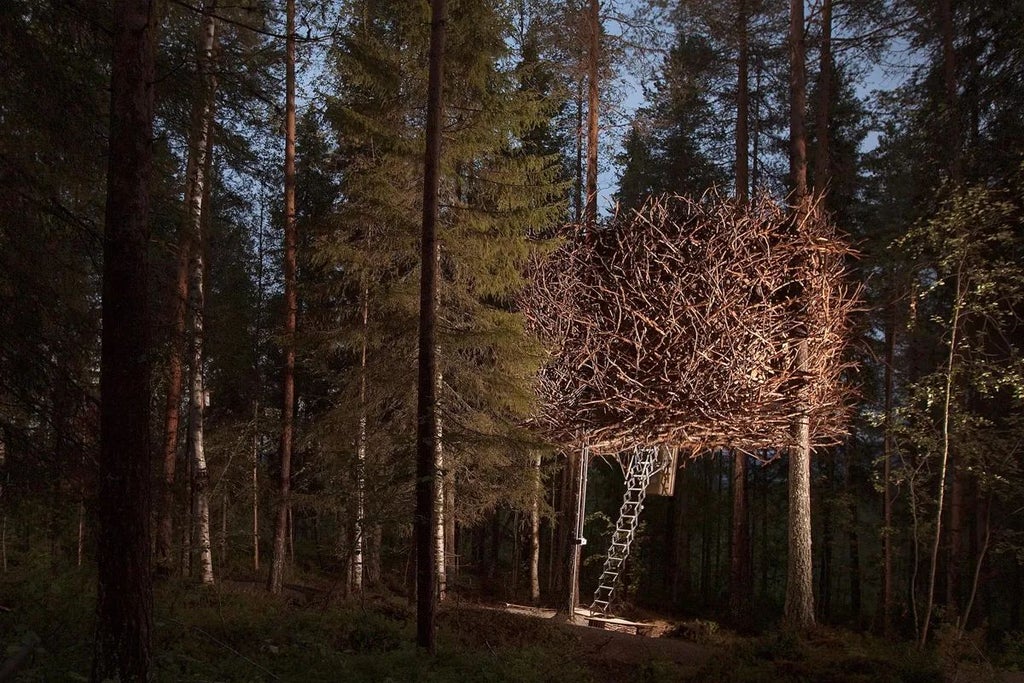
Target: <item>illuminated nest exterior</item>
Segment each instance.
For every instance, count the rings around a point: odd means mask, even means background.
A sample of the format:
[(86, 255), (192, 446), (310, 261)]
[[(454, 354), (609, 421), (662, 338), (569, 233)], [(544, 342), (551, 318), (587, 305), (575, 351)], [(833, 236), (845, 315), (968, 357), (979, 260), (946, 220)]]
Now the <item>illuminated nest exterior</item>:
[[(845, 432), (850, 390), (844, 379), (851, 314), (856, 304), (856, 292), (847, 283), (846, 263), (852, 252), (825, 214), (812, 206), (798, 217), (765, 194), (744, 205), (711, 193), (698, 201), (674, 195), (650, 200), (644, 207), (587, 233), (579, 230), (537, 267), (524, 306), (529, 322), (551, 351), (541, 376), (539, 424), (552, 440), (564, 446), (589, 446), (592, 451), (613, 453), (638, 444), (666, 444), (692, 450), (725, 445), (750, 452), (791, 447), (796, 417), (807, 411), (814, 446), (833, 444)], [(797, 349), (806, 342), (806, 362), (800, 366)]]

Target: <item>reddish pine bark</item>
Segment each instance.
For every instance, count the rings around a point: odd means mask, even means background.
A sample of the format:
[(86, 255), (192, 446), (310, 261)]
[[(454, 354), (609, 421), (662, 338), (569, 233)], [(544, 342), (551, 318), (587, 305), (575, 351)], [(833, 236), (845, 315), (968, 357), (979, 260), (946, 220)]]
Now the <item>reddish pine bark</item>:
[(102, 288), (102, 346), (100, 364), (100, 449), (97, 503), (98, 525), (98, 589), (96, 634), (92, 679), (149, 680), (151, 662), (152, 592), (150, 557), (150, 450), (149, 433), (150, 373), (147, 296), (152, 135), (154, 64), (154, 14), (151, 0), (121, 0), (115, 4), (111, 80), (110, 126)]

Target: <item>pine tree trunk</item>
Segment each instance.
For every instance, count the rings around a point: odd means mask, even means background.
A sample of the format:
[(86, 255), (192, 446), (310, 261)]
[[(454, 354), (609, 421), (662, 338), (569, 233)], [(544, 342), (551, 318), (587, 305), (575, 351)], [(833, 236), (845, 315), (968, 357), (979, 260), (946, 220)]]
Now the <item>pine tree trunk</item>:
[[(785, 621), (790, 628), (802, 630), (814, 625), (814, 612), (810, 491), (810, 470), (811, 458), (809, 417), (807, 413), (806, 401), (802, 401), (802, 412), (797, 418), (795, 447), (791, 449), (789, 467), (788, 558), (786, 594), (784, 612)], [(791, 0), (789, 41), (791, 68), (790, 89), (790, 166), (793, 189), (793, 204), (796, 211), (805, 211), (808, 193), (807, 178), (806, 137), (804, 118), (806, 103), (803, 0)], [(800, 341), (797, 350), (797, 367), (802, 370), (808, 366), (808, 350), (806, 341)], [(802, 386), (799, 391), (806, 392), (807, 386)]]
[(530, 568), (531, 604), (538, 605), (540, 601), (540, 554), (541, 542), (540, 529), (541, 525), (540, 510), (540, 500), (544, 493), (541, 471), (542, 457), (539, 451), (534, 457), (533, 469), (534, 483), (534, 494), (531, 506), (531, 535), (530, 558)]
[(818, 93), (818, 102), (815, 125), (817, 141), (814, 174), (816, 188), (822, 192), (827, 191), (831, 182), (830, 163), (830, 140), (832, 61), (831, 41), (832, 29), (832, 0), (822, 0), (821, 13), (821, 39)]
[(749, 140), (749, 75), (749, 53), (747, 0), (738, 0), (737, 26), (738, 46), (737, 79), (737, 111), (735, 156), (736, 160), (736, 198), (742, 202), (746, 201), (749, 195), (749, 160), (748, 156)]
[(284, 194), (284, 242), (283, 265), (285, 297), (284, 348), (284, 364), (282, 382), (283, 401), (280, 443), (279, 447), (280, 467), (277, 505), (270, 570), (268, 578), (268, 591), (278, 595), (282, 589), (286, 552), (286, 543), (289, 537), (289, 522), (292, 452), (294, 441), (295, 390), (295, 336), (297, 324), (297, 292), (296, 287), (297, 253), (297, 235), (295, 193), (295, 137), (296, 133), (295, 88), (295, 0), (286, 0), (286, 94)]
[(562, 595), (559, 602), (557, 619), (572, 622), (575, 618), (575, 609), (579, 602), (579, 594), (578, 583), (580, 566), (582, 527), (582, 507), (585, 494), (583, 490), (585, 478), (586, 454), (570, 452), (567, 465), (570, 478), (569, 489), (565, 511), (565, 525), (568, 536), (567, 549), (564, 559), (564, 574), (562, 584)]
[(121, 0), (113, 14), (113, 42), (107, 188), (104, 227), (102, 289), (102, 337), (100, 367), (100, 449), (97, 498), (98, 528), (98, 590), (95, 646), (91, 677), (95, 682), (111, 679), (148, 681), (151, 664), (152, 600), (150, 531), (151, 479), (149, 426), (150, 362), (148, 299), (149, 193), (151, 179), (155, 22), (152, 0)]
[(850, 446), (847, 450), (847, 468), (846, 491), (849, 508), (850, 522), (847, 535), (850, 569), (850, 608), (855, 624), (860, 624), (862, 603), (861, 594), (861, 578), (859, 536), (858, 532), (859, 522), (857, 490), (855, 479), (856, 472), (853, 461), (853, 438), (851, 435)]
[(186, 320), (191, 236), (187, 226), (183, 226), (179, 237), (175, 287), (173, 298), (173, 326), (168, 358), (168, 386), (165, 407), (163, 457), (163, 477), (161, 484), (155, 553), (156, 572), (158, 576), (165, 577), (171, 575), (172, 556), (174, 488), (183, 379), (183, 358), (186, 339)]
[(417, 644), (433, 654), (436, 650), (436, 629), (435, 618), (438, 600), (435, 550), (432, 535), (436, 511), (434, 505), (435, 486), (438, 475), (435, 466), (438, 449), (437, 413), (439, 388), (437, 384), (438, 364), (435, 355), (437, 346), (436, 323), (438, 283), (437, 270), (438, 250), (437, 241), (438, 199), (442, 134), (441, 130), (443, 73), (447, 17), (445, 0), (433, 0), (431, 8), (431, 28), (429, 54), (429, 70), (424, 173), (418, 360), (416, 504), (414, 519), (414, 532), (416, 549), (417, 623)]
[(251, 526), (252, 548), (252, 558), (254, 575), (258, 576), (260, 569), (260, 562), (259, 545), (260, 541), (259, 508), (259, 477), (258, 473), (259, 465), (260, 419), (260, 404), (258, 400), (254, 402), (254, 427), (251, 462), (252, 507)]
[(732, 511), (729, 604), (732, 621), (739, 626), (747, 626), (748, 618), (751, 612), (750, 589), (751, 574), (750, 565), (750, 547), (747, 478), (747, 458), (745, 454), (734, 451), (732, 461)]
[(803, 0), (790, 0), (790, 28), (789, 32), (790, 76), (790, 171), (793, 202), (793, 206), (800, 206), (808, 195), (807, 172), (806, 135), (804, 120), (806, 105), (805, 52), (804, 43), (804, 11)]
[(671, 599), (673, 605), (680, 606), (689, 600), (691, 595), (690, 538), (688, 521), (687, 486), (689, 468), (685, 463), (677, 479), (672, 503), (673, 529), (671, 587)]
[(952, 0), (940, 0), (939, 15), (942, 34), (943, 76), (945, 93), (947, 145), (950, 151), (949, 167), (950, 177), (955, 186), (963, 182), (962, 138), (960, 128), (959, 113), (957, 68), (954, 39), (955, 32)]
[(588, 44), (587, 57), (588, 79), (587, 136), (587, 164), (585, 220), (588, 226), (593, 226), (597, 219), (598, 195), (597, 183), (598, 171), (599, 95), (599, 82), (600, 40), (601, 24), (599, 10), (599, 0), (589, 0), (587, 21), (588, 29)]

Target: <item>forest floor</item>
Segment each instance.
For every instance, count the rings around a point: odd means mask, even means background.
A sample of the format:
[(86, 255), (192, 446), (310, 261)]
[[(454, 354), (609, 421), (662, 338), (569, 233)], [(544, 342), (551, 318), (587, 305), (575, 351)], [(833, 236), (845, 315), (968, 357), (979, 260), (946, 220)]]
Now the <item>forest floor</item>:
[[(325, 681), (539, 681), (612, 683), (801, 681), (835, 683), (962, 681), (1021, 681), (1020, 675), (995, 668), (978, 648), (962, 646), (954, 654), (939, 635), (940, 648), (922, 653), (908, 643), (888, 642), (866, 635), (822, 627), (803, 639), (777, 632), (755, 637), (737, 636), (707, 621), (675, 621), (648, 614), (639, 617), (653, 626), (648, 637), (557, 622), (549, 610), (453, 599), (445, 603), (438, 616), (438, 654), (432, 658), (414, 647), (415, 612), (404, 598), (384, 593), (369, 594), (361, 599), (343, 598), (329, 582), (290, 585), (284, 596), (268, 596), (256, 582), (223, 582), (207, 590), (181, 579), (157, 586), (154, 655), (157, 681)], [(45, 571), (0, 573), (0, 645), (6, 648), (0, 666), (31, 637), (41, 641), (13, 681), (87, 681), (91, 651), (94, 575), (86, 571), (55, 575)]]

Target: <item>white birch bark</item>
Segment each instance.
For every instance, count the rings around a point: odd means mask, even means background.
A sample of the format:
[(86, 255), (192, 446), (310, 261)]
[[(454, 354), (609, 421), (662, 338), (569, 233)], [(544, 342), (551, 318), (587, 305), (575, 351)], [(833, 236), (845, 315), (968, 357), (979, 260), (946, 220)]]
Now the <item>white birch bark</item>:
[(363, 590), (365, 534), (365, 467), (367, 451), (367, 425), (366, 384), (368, 333), (368, 289), (364, 284), (362, 308), (362, 333), (360, 379), (359, 395), (360, 409), (356, 471), (356, 507), (355, 532), (352, 567), (352, 588), (357, 594)]
[(216, 78), (212, 69), (216, 35), (216, 20), (211, 13), (204, 18), (200, 33), (200, 70), (203, 74), (203, 86), (196, 112), (195, 126), (190, 144), (186, 183), (187, 218), (193, 243), (190, 272), (191, 281), (190, 296), (193, 328), (190, 409), (190, 426), (193, 461), (193, 486), (196, 499), (196, 521), (200, 559), (200, 577), (203, 584), (209, 585), (214, 582), (210, 528), (210, 516), (208, 486), (209, 478), (204, 447), (204, 418), (206, 395), (203, 372), (204, 318), (204, 265), (202, 231), (202, 218), (213, 115), (213, 99), (216, 88)]
[[(435, 549), (435, 560), (437, 576), (438, 600), (443, 601), (446, 597), (447, 586), (446, 581), (445, 532), (445, 498), (446, 474), (442, 441), (442, 422), (440, 406), (440, 399), (435, 415), (436, 444), (435, 457), (434, 499), (435, 515), (433, 522), (433, 529)], [(443, 375), (438, 371), (437, 378), (438, 395), (443, 385)]]

